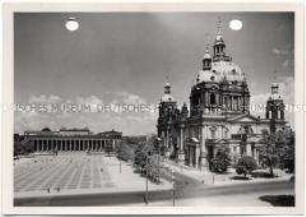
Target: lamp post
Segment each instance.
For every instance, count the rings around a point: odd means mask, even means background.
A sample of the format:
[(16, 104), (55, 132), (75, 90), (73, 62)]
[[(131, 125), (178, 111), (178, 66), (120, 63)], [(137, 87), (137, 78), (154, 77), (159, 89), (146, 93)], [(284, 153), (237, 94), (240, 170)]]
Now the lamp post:
[(172, 198), (173, 206), (175, 206), (175, 174), (173, 168), (171, 171), (171, 177), (173, 186), (172, 193)]
[(121, 150), (121, 143), (119, 143), (119, 148), (116, 148), (117, 152), (116, 150), (117, 154), (117, 157), (119, 161), (119, 173), (121, 173), (122, 169), (121, 158), (120, 154)]
[(158, 184), (160, 181), (160, 142), (161, 140), (158, 136), (157, 138), (157, 144), (158, 148), (157, 146), (158, 150)]
[(119, 156), (119, 173), (121, 173), (122, 169), (121, 162), (121, 158)]
[(148, 184), (149, 186), (149, 155), (146, 160), (147, 161), (146, 164), (146, 192), (145, 201), (147, 205), (149, 202), (149, 191), (148, 186), (149, 188)]

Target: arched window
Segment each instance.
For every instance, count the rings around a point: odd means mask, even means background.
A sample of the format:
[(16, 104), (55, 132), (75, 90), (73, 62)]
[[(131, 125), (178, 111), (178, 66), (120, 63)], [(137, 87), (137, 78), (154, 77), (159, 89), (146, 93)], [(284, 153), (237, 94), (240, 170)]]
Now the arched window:
[(268, 115), (269, 119), (270, 119), (274, 118), (272, 116), (272, 111), (269, 111), (269, 117)]
[(281, 110), (279, 108), (278, 113), (278, 119), (282, 119), (281, 114)]
[(216, 97), (214, 93), (211, 93), (210, 96), (210, 104), (212, 105), (216, 104)]
[(211, 139), (215, 139), (216, 137), (216, 130), (215, 129), (211, 129)]

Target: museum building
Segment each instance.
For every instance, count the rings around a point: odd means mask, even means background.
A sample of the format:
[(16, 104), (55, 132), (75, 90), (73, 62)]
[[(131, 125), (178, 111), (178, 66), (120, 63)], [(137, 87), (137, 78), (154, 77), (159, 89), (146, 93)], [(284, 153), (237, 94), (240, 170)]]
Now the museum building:
[(40, 131), (25, 131), (23, 136), (23, 140), (19, 142), (28, 146), (32, 145), (35, 152), (63, 151), (83, 151), (94, 152), (111, 151), (115, 151), (121, 141), (122, 133), (114, 130), (93, 134), (88, 128), (76, 128), (70, 129), (62, 128), (57, 131), (53, 131), (48, 128), (45, 128)]

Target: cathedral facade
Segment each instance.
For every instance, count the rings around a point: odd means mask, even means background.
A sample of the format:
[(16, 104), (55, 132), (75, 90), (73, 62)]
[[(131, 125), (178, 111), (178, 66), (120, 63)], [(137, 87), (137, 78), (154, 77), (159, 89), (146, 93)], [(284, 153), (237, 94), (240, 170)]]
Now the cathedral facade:
[(239, 66), (232, 61), (232, 57), (226, 54), (226, 46), (219, 27), (213, 45), (213, 54), (211, 55), (207, 45), (202, 61), (202, 68), (198, 73), (194, 84), (191, 88), (189, 110), (185, 102), (180, 109), (171, 93), (171, 85), (167, 81), (159, 106), (159, 114), (157, 126), (158, 135), (162, 147), (164, 147), (166, 157), (187, 165), (199, 168), (205, 170), (209, 169), (209, 162), (219, 150), (224, 149), (228, 150), (233, 163), (237, 162), (239, 158), (246, 155), (254, 157), (258, 162), (259, 158), (259, 150), (263, 143), (263, 135), (264, 131), (271, 134), (283, 129), (286, 123), (284, 116), (284, 104), (282, 99), (278, 92), (278, 84), (274, 82), (271, 86), (271, 93), (265, 107), (266, 113), (265, 117), (255, 117), (250, 112), (250, 93), (245, 75)]

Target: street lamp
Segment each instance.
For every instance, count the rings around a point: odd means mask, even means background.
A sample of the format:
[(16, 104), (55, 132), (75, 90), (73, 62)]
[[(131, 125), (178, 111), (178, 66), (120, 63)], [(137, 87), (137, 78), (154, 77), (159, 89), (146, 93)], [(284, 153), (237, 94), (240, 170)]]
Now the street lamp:
[(146, 160), (147, 161), (146, 164), (146, 192), (145, 201), (147, 205), (149, 201), (149, 191), (148, 187), (149, 183), (149, 159), (150, 161), (149, 155)]
[(158, 184), (160, 181), (160, 142), (163, 140), (161, 138), (157, 137), (157, 144), (158, 148), (157, 146), (158, 150)]
[(118, 149), (117, 150), (117, 157), (119, 161), (119, 173), (121, 173), (122, 169), (121, 158), (120, 153), (121, 149), (119, 149), (121, 148), (121, 144), (120, 142), (119, 145), (120, 148)]
[(172, 168), (171, 172), (172, 186), (173, 184), (172, 189), (173, 187), (172, 192), (172, 196), (173, 206), (175, 206), (175, 173), (173, 169)]

